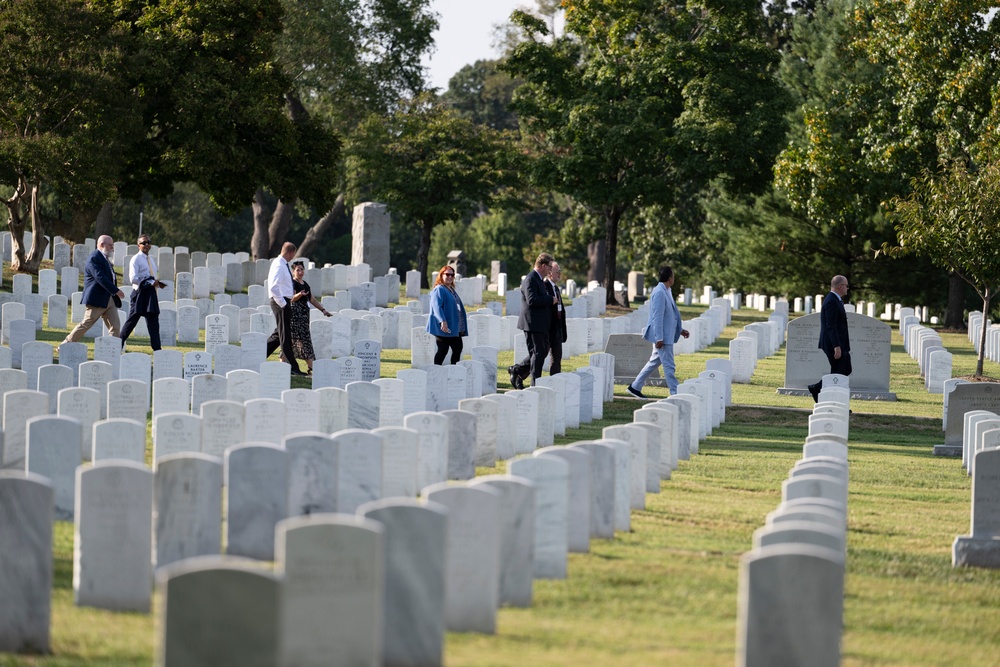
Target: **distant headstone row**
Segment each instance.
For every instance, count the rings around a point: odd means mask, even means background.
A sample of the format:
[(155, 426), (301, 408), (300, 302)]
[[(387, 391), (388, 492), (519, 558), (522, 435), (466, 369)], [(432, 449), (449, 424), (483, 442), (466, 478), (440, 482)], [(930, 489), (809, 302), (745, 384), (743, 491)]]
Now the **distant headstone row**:
[(769, 667), (786, 664), (806, 664), (818, 667), (836, 667), (840, 665), (843, 619), (848, 483), (847, 451), (850, 395), (846, 376), (828, 376), (824, 377), (824, 388), (809, 420), (809, 429), (801, 460), (797, 462), (782, 485), (782, 502), (767, 518), (766, 525), (755, 532), (753, 549), (741, 558), (737, 636), (737, 664), (747, 667)]

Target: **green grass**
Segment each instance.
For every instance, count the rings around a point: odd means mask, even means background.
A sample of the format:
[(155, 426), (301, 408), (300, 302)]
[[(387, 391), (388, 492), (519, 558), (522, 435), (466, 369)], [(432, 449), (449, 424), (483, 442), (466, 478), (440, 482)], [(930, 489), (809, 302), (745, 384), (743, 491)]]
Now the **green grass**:
[[(751, 547), (752, 535), (779, 502), (781, 482), (800, 455), (811, 399), (776, 394), (784, 379), (784, 351), (760, 362), (751, 385), (734, 385), (727, 421), (700, 445), (700, 454), (681, 464), (659, 494), (647, 494), (647, 510), (632, 513), (632, 530), (611, 541), (592, 541), (590, 553), (570, 555), (568, 580), (535, 582), (534, 604), (529, 609), (501, 609), (496, 635), (448, 634), (446, 645), (447, 666), (596, 666), (615, 665), (728, 666), (734, 664), (739, 557)], [(951, 542), (969, 530), (970, 482), (957, 460), (932, 457), (931, 448), (941, 442), (941, 396), (925, 393), (914, 362), (903, 352), (898, 333), (893, 334), (891, 389), (899, 396), (898, 402), (854, 402), (851, 426), (848, 549), (843, 644), (843, 665), (984, 667), (1000, 665), (1000, 572), (951, 568)], [(53, 592), (52, 655), (43, 657), (0, 655), (0, 665), (151, 665), (156, 619), (151, 615), (111, 613), (72, 605), (72, 524), (58, 521), (55, 531), (55, 588)], [(641, 403), (627, 397), (619, 385), (615, 403), (605, 405), (604, 419), (556, 439), (558, 444), (599, 437), (602, 427), (628, 421)], [(719, 341), (700, 353), (678, 357), (678, 374), (682, 379), (698, 373), (708, 358), (728, 355), (728, 340), (759, 314), (741, 311)], [(945, 345), (954, 355), (956, 376), (972, 372), (976, 358), (964, 334), (941, 334)], [(391, 377), (410, 363), (406, 352), (386, 351), (382, 366), (382, 376)], [(568, 371), (587, 363), (585, 356), (565, 361)], [(38, 338), (58, 342), (66, 332), (45, 332)], [(500, 368), (512, 363), (512, 352), (502, 352)], [(505, 471), (503, 462), (494, 469), (479, 469), (480, 474)], [(997, 365), (987, 362), (986, 373), (997, 376)], [(665, 389), (649, 388), (653, 396), (666, 396)], [(507, 389), (506, 373), (499, 373), (501, 389)], [(141, 338), (131, 350), (147, 351)], [(305, 380), (293, 378), (293, 386), (308, 386)], [(699, 309), (683, 308), (687, 317)]]

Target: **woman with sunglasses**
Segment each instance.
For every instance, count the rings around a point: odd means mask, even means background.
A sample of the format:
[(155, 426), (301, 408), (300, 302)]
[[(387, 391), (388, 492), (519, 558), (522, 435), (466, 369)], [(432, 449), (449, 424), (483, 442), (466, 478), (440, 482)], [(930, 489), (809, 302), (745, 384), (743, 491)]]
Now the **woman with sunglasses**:
[(461, 357), (463, 346), (462, 337), (467, 336), (467, 318), (464, 306), (455, 288), (455, 269), (449, 266), (444, 266), (439, 270), (431, 295), (431, 311), (428, 318), (426, 330), (436, 337), (437, 349), (434, 360), (435, 365), (442, 365), (449, 349), (451, 350), (451, 365), (457, 364)]

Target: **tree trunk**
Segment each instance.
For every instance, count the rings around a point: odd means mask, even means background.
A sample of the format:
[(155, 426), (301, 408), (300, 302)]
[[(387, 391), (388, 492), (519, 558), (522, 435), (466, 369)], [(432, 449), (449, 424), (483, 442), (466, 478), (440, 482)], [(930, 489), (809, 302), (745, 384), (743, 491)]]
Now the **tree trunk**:
[(268, 230), (269, 244), (269, 257), (275, 257), (280, 254), (281, 248), (287, 239), (294, 211), (296, 200), (294, 197), (287, 200), (279, 199), (271, 220)]
[(978, 353), (976, 375), (977, 379), (983, 375), (984, 360), (984, 356), (987, 338), (990, 307), (992, 292), (988, 285), (983, 293), (983, 319), (979, 344), (978, 345)]
[[(11, 270), (20, 273), (37, 274), (48, 242), (45, 236), (45, 226), (38, 209), (38, 199), (41, 185), (37, 183), (30, 184), (19, 178), (19, 184), (11, 199), (5, 201), (8, 209), (8, 225), (12, 237)], [(32, 244), (27, 256), (23, 244), (25, 222), (22, 206), (26, 197), (28, 197), (28, 214), (31, 220), (32, 234)]]
[(948, 273), (948, 293), (944, 325), (947, 329), (961, 329), (965, 328), (964, 319), (966, 284), (956, 272), (952, 271)]
[(338, 196), (331, 210), (311, 227), (299, 247), (297, 251), (296, 257), (307, 257), (315, 252), (326, 233), (335, 221), (341, 218), (343, 214), (345, 206), (345, 197), (342, 192)]
[(112, 211), (112, 202), (105, 202), (97, 215), (94, 227), (94, 239), (98, 238), (102, 235), (111, 235), (113, 226)]
[(420, 245), (418, 251), (418, 264), (417, 269), (420, 273), (421, 277), (421, 286), (425, 289), (429, 287), (428, 260), (430, 246), (433, 227), (433, 223), (428, 221), (424, 221), (421, 226), (421, 234)]
[(254, 225), (254, 232), (251, 241), (251, 253), (254, 260), (263, 259), (270, 259), (269, 246), (268, 223), (265, 205), (265, 200), (264, 193), (262, 188), (258, 188), (254, 196), (252, 206)]
[(606, 304), (611, 305), (617, 304), (614, 291), (614, 284), (617, 266), (617, 244), (619, 223), (625, 207), (613, 206), (605, 212), (606, 218), (605, 265), (604, 286), (606, 290)]

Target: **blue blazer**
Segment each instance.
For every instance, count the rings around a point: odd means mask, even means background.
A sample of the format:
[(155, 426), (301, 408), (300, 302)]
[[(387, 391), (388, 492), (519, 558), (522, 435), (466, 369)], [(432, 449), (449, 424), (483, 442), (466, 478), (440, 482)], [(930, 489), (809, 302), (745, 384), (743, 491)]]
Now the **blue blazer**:
[(98, 249), (91, 253), (86, 263), (84, 271), (84, 286), (81, 298), (82, 305), (105, 308), (109, 305), (112, 295), (116, 294), (119, 290), (116, 283), (116, 276), (108, 260)]
[[(431, 309), (425, 330), (437, 337), (456, 337), (462, 334), (459, 330), (460, 322), (459, 308), (465, 314), (464, 306), (459, 302), (448, 288), (443, 285), (439, 285), (431, 291)], [(444, 333), (441, 328), (442, 321), (447, 323), (449, 333)]]
[(682, 328), (681, 318), (671, 292), (660, 282), (653, 290), (650, 296), (650, 309), (648, 319), (648, 324), (643, 330), (642, 334), (644, 339), (653, 343), (661, 341), (668, 345), (673, 345), (680, 339)]

